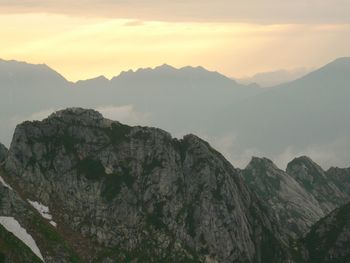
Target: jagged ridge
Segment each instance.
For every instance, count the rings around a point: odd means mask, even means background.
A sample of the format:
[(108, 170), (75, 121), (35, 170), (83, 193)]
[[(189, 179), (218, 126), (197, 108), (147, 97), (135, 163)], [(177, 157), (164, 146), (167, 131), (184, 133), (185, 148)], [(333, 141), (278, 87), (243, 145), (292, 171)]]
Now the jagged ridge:
[(58, 112), (41, 122), (26, 122), (17, 126), (5, 165), (8, 179), (24, 196), (40, 202), (49, 207), (58, 225), (58, 231), (64, 234), (66, 239), (83, 258), (85, 262), (108, 262), (115, 260), (126, 262), (165, 262), (272, 262), (285, 262), (290, 256), (282, 234), (274, 217), (245, 185), (238, 171), (207, 143), (193, 135), (186, 136), (181, 140), (174, 139), (166, 132), (153, 128), (127, 126), (120, 123), (104, 119), (100, 114), (94, 111), (75, 108)]

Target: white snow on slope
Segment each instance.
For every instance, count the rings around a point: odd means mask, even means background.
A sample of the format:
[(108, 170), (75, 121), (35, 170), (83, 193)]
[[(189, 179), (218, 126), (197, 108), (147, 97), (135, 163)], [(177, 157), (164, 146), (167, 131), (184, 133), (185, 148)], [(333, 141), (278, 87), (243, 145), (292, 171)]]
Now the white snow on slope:
[(49, 207), (46, 206), (36, 201), (32, 201), (28, 199), (27, 201), (39, 212), (42, 217), (48, 220), (50, 220), (50, 224), (54, 226), (55, 227), (57, 226), (57, 222), (56, 224), (53, 220), (52, 222), (52, 215), (50, 214)]
[(36, 201), (32, 201), (28, 199), (28, 202), (40, 213), (43, 218), (50, 220), (52, 219), (52, 215), (50, 214), (49, 209), (48, 207)]
[(32, 250), (35, 255), (36, 255), (44, 262), (43, 256), (42, 255), (38, 247), (37, 246), (35, 241), (32, 237), (32, 236), (27, 233), (26, 229), (23, 228), (14, 217), (7, 217), (1, 216), (0, 219), (0, 224), (8, 231), (12, 233), (26, 245)]
[(12, 187), (7, 184), (1, 176), (0, 177), (0, 183), (4, 186), (12, 190), (13, 190)]

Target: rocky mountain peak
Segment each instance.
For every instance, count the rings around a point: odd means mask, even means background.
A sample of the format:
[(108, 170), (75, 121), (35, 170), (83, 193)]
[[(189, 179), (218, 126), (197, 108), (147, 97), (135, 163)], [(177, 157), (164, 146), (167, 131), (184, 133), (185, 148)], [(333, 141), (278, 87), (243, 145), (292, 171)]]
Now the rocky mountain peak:
[(97, 111), (91, 109), (87, 110), (82, 108), (68, 108), (68, 109), (57, 111), (51, 114), (48, 118), (49, 119), (53, 119), (57, 118), (62, 119), (62, 121), (70, 122), (79, 121), (85, 121), (83, 120), (90, 122), (99, 121), (103, 119), (103, 118), (102, 114)]
[(292, 160), (287, 166), (287, 170), (286, 168), (287, 173), (293, 176), (299, 180), (305, 181), (305, 183), (310, 183), (311, 185), (314, 180), (323, 180), (325, 179), (325, 175), (323, 169), (310, 158), (306, 156), (302, 156)]
[(319, 165), (318, 165), (308, 157), (302, 156), (295, 159), (288, 164), (286, 169), (287, 173), (293, 177), (299, 184), (316, 198), (321, 205), (324, 212), (327, 213), (331, 211), (335, 208), (343, 204), (349, 200), (349, 194), (341, 190)]
[(150, 262), (267, 262), (274, 258), (275, 262), (282, 262), (289, 257), (283, 233), (280, 229), (273, 214), (268, 213), (265, 207), (244, 183), (238, 171), (206, 142), (194, 135), (187, 135), (182, 140), (174, 139), (166, 132), (155, 128), (133, 127), (105, 119), (96, 111), (74, 108), (57, 112), (41, 122), (25, 122), (17, 127), (5, 166), (8, 181), (16, 186), (23, 196), (44, 204), (48, 207), (59, 228), (64, 228), (64, 233), (71, 232), (76, 234), (64, 236), (67, 240), (86, 262), (143, 262), (146, 256)]
[(269, 169), (278, 169), (276, 165), (273, 162), (273, 161), (267, 158), (263, 157), (262, 158), (258, 157), (252, 157), (252, 158), (248, 165), (246, 166), (250, 167), (259, 168), (268, 170)]
[(251, 161), (246, 168), (242, 171), (244, 180), (255, 193), (267, 203), (268, 203), (272, 213), (276, 213), (280, 224), (286, 228), (292, 236), (296, 237), (301, 236), (306, 233), (311, 225), (324, 215), (324, 214), (318, 203), (313, 196), (306, 192), (303, 188), (294, 178), (284, 171), (280, 169), (270, 160), (266, 158), (261, 158), (253, 157)]

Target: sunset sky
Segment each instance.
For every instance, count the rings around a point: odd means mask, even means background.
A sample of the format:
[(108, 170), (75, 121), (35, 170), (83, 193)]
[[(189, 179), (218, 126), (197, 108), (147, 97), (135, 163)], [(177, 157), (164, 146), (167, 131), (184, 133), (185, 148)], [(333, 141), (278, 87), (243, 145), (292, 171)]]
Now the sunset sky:
[(259, 72), (302, 67), (317, 67), (341, 56), (350, 56), (350, 0), (306, 0), (283, 1), (279, 0), (213, 1), (206, 0), (198, 1), (192, 0), (170, 1), (150, 0), (146, 1), (80, 0), (75, 1), (61, 0), (0, 0), (0, 58), (26, 61), (32, 63), (45, 63), (73, 81), (103, 75), (110, 77), (117, 75), (123, 70), (157, 66), (165, 63), (178, 67), (189, 65), (200, 65), (233, 77), (245, 77)]

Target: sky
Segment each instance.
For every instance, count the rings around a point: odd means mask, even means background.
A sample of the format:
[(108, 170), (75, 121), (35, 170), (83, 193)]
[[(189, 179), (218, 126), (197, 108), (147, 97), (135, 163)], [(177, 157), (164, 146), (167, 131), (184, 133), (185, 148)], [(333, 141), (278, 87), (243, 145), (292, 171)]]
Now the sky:
[(296, 0), (292, 1), (270, 0), (224, 0), (220, 1), (198, 0), (163, 1), (155, 0), (132, 1), (128, 0), (78, 0), (74, 1), (62, 0), (0, 0), (0, 58), (20, 60), (32, 63), (45, 63), (73, 81), (104, 75), (110, 78), (125, 70), (143, 67), (153, 67), (166, 63), (176, 67), (201, 65), (210, 70), (218, 71), (228, 76), (240, 78), (262, 72), (303, 67), (315, 68), (343, 56), (350, 56), (350, 0)]

